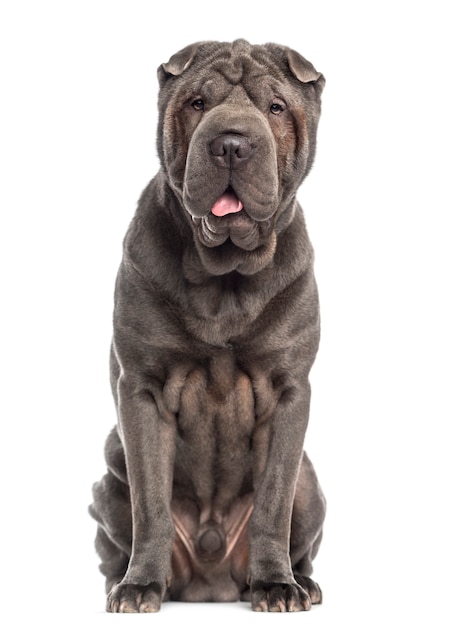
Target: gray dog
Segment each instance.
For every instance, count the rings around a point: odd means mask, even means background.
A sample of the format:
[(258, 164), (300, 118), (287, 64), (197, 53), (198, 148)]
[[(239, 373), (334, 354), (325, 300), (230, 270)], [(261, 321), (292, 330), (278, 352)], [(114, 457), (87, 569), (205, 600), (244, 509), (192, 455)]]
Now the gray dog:
[(98, 523), (96, 543), (108, 593), (108, 612), (158, 612), (163, 600), (228, 602), (247, 598), (255, 611), (301, 611), (322, 600), (320, 588), (309, 578), (322, 535), (325, 502), (313, 468), (303, 450), (310, 400), (309, 373), (319, 344), (319, 305), (313, 270), (313, 253), (296, 193), (313, 162), (324, 77), (298, 53), (274, 43), (255, 47), (242, 40), (231, 43), (206, 42), (187, 46), (160, 67), (158, 147), (161, 168), (142, 195), (124, 243), (124, 252), (115, 290), (114, 333), (111, 355), (111, 379), (119, 425), (109, 435), (105, 450), (108, 472), (94, 487), (94, 502), (89, 510)]

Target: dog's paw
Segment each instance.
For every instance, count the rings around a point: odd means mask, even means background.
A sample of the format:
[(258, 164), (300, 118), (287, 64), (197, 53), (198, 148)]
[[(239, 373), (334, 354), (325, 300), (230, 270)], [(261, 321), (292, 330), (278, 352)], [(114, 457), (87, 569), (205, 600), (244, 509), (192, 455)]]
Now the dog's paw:
[(130, 584), (119, 583), (112, 588), (108, 595), (107, 599), (106, 610), (113, 613), (146, 613), (157, 612), (160, 610), (162, 601), (162, 591), (161, 586), (155, 583), (145, 586)]
[(298, 583), (268, 583), (256, 581), (251, 584), (251, 604), (252, 610), (260, 612), (287, 612), (306, 611), (310, 610), (312, 603), (308, 592), (303, 589)]
[(301, 576), (296, 574), (295, 577), (296, 582), (308, 593), (312, 604), (321, 604), (323, 597), (321, 589), (319, 585), (314, 581), (310, 578), (305, 576)]

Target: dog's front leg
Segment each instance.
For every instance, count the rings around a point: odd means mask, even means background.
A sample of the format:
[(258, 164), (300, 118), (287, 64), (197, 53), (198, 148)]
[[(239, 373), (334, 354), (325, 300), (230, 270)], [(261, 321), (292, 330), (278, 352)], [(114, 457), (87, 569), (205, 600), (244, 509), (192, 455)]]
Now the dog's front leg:
[(170, 509), (173, 467), (175, 451), (175, 422), (159, 415), (153, 396), (125, 379), (121, 379), (118, 384), (118, 403), (119, 423), (125, 452), (132, 507), (132, 526), (133, 530), (132, 553), (126, 574), (122, 581), (112, 589), (108, 596), (107, 610), (111, 612), (154, 612), (159, 610), (166, 588), (166, 582), (170, 575), (172, 546), (174, 530)]
[(249, 542), (250, 546), (249, 571), (252, 608), (257, 611), (297, 611), (310, 609), (311, 605), (309, 595), (295, 582), (290, 559), (290, 528), (295, 489), (303, 451), (303, 444), (308, 418), (310, 398), (310, 385), (305, 383), (297, 389), (293, 388), (283, 396), (272, 416), (257, 427), (253, 443), (254, 461), (255, 504), (250, 524)]

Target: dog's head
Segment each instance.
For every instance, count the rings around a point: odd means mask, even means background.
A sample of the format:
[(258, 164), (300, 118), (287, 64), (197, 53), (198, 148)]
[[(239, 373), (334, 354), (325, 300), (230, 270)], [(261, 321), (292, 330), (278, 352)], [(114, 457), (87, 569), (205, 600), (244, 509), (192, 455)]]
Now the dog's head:
[(312, 165), (324, 78), (312, 65), (295, 51), (273, 44), (253, 46), (241, 39), (232, 43), (207, 42), (193, 44), (174, 55), (157, 70), (160, 83), (158, 145), (160, 159), (169, 181), (192, 225), (195, 243), (204, 266), (211, 274), (224, 274), (234, 270), (246, 274), (255, 273), (272, 261), (278, 234), (292, 219), (296, 191)]

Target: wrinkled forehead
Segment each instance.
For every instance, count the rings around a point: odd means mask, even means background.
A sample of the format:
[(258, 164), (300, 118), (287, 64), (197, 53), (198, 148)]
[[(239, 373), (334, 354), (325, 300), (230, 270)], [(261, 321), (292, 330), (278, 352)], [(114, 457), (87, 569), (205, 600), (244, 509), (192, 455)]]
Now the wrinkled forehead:
[(284, 94), (290, 87), (284, 71), (267, 51), (262, 50), (245, 42), (238, 42), (238, 45), (231, 44), (217, 51), (213, 54), (197, 59), (183, 76), (183, 84), (186, 91), (207, 97), (220, 92), (226, 93), (232, 91), (234, 87), (240, 87), (250, 96), (265, 92), (271, 92)]
[(276, 61), (269, 52), (269, 51), (260, 46), (252, 46), (247, 42), (240, 40), (233, 43), (219, 51), (216, 56), (209, 61), (209, 67), (215, 72), (222, 75), (230, 84), (236, 84), (259, 78), (283, 80), (284, 76), (282, 69), (278, 67)]

